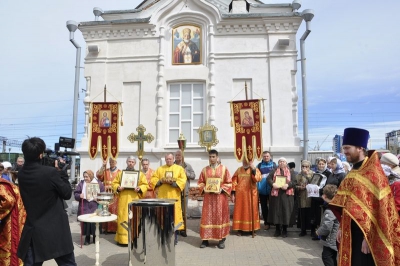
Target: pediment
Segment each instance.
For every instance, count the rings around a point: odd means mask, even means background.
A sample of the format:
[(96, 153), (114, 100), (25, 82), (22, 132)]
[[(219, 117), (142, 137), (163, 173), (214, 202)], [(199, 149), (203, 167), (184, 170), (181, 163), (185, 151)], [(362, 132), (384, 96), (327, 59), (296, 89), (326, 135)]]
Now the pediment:
[[(233, 0), (195, 0), (197, 1), (189, 0), (145, 0), (133, 9), (119, 10), (110, 10), (106, 11), (102, 14), (102, 18), (106, 21), (118, 20), (137, 19), (149, 18), (153, 16), (160, 9), (164, 8), (168, 6), (180, 5), (182, 9), (183, 5), (187, 7), (205, 5), (210, 5), (217, 9), (220, 15), (224, 15), (229, 14), (229, 6)], [(248, 3), (250, 3), (251, 7), (250, 13), (262, 13), (266, 11), (273, 12), (281, 12), (282, 7), (290, 7), (292, 4), (265, 4), (261, 1), (255, 0), (247, 0)]]

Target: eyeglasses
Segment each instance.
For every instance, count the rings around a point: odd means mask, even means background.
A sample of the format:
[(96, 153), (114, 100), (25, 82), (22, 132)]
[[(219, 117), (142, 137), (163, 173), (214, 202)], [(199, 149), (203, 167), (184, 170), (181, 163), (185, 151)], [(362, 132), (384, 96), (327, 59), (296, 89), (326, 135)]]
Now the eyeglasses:
[(301, 168), (309, 168), (309, 166), (302, 165)]

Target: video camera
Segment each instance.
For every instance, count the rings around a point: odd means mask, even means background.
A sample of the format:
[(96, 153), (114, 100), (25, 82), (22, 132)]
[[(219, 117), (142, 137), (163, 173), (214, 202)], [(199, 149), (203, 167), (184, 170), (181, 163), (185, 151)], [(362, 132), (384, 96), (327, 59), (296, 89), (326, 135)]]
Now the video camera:
[[(46, 149), (42, 160), (42, 165), (50, 166), (55, 168), (55, 164), (56, 160), (60, 169), (64, 169), (67, 167), (70, 160), (71, 159), (67, 156), (75, 156), (80, 155), (79, 153), (71, 151), (67, 151), (67, 148), (74, 148), (75, 144), (75, 139), (70, 138), (60, 137), (59, 139), (59, 143), (55, 143), (55, 147), (54, 151), (50, 149)], [(64, 147), (66, 149), (63, 151), (59, 151), (60, 147)], [(60, 160), (60, 158), (65, 158), (65, 162)]]

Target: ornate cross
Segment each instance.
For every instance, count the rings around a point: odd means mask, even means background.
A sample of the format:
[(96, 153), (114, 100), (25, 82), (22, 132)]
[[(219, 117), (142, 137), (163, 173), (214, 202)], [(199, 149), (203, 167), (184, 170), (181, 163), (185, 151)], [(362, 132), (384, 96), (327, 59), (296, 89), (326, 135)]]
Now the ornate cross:
[(136, 140), (138, 143), (138, 147), (137, 152), (139, 160), (141, 161), (143, 157), (144, 149), (144, 142), (146, 141), (149, 143), (151, 143), (154, 139), (153, 135), (150, 133), (149, 132), (146, 136), (144, 133), (146, 130), (146, 128), (141, 124), (136, 128), (136, 132), (137, 130), (138, 134), (131, 133), (128, 137), (128, 140), (132, 143), (134, 143)]

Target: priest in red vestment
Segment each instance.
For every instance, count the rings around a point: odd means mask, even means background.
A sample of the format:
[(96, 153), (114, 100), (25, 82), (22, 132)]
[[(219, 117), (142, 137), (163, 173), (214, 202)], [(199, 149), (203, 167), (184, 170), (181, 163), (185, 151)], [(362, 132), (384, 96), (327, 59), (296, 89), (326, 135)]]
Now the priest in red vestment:
[(19, 266), (24, 264), (17, 256), (17, 250), (24, 225), (26, 217), (26, 213), (18, 187), (6, 180), (0, 177), (0, 249), (0, 266)]
[(339, 265), (344, 266), (368, 266), (372, 265), (385, 266), (395, 266), (400, 265), (400, 223), (399, 216), (396, 209), (394, 199), (386, 177), (380, 164), (377, 152), (371, 151), (366, 155), (365, 151), (368, 143), (369, 133), (367, 130), (356, 128), (346, 128), (344, 132), (343, 141), (343, 150), (348, 162), (352, 163), (353, 167), (341, 183), (337, 193), (330, 204), (332, 210), (340, 222), (340, 229), (338, 233), (337, 239), (340, 244), (339, 249)]
[[(202, 169), (198, 182), (199, 191), (204, 197), (200, 227), (200, 237), (202, 241), (200, 248), (206, 248), (209, 244), (209, 240), (218, 240), (218, 249), (224, 249), (226, 237), (229, 235), (230, 227), (229, 197), (231, 193), (232, 180), (228, 169), (224, 166), (217, 163), (218, 153), (216, 150), (209, 150), (209, 161), (210, 165)], [(217, 192), (205, 192), (207, 180), (211, 178), (216, 178), (218, 179), (220, 186)]]
[(236, 231), (239, 237), (244, 232), (252, 232), (260, 229), (260, 220), (259, 220), (257, 184), (261, 179), (261, 172), (254, 166), (253, 161), (248, 162), (246, 159), (243, 159), (243, 166), (238, 168), (232, 177), (232, 194), (231, 198), (233, 203), (235, 203), (233, 217), (233, 224), (232, 229)]

